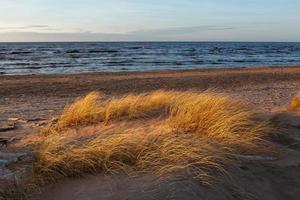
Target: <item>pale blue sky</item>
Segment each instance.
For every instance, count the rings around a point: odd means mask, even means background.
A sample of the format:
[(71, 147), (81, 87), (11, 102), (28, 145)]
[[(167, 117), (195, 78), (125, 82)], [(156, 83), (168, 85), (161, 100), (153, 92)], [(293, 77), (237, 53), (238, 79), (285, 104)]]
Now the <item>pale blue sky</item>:
[(133, 40), (138, 41), (169, 40), (192, 41), (300, 41), (300, 0), (146, 0), (24, 0), (0, 0), (0, 41), (90, 41)]

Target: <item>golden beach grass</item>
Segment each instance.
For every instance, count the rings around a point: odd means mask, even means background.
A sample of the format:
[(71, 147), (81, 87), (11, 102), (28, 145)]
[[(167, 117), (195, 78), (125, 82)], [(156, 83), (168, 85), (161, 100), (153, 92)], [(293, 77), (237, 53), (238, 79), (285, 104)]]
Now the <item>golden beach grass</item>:
[[(49, 127), (44, 133), (39, 135), (39, 143), (36, 153), (37, 157), (36, 168), (37, 173), (44, 177), (71, 177), (89, 173), (101, 172), (106, 173), (116, 173), (147, 172), (160, 176), (178, 172), (189, 172), (204, 183), (209, 183), (212, 177), (226, 172), (225, 168), (235, 161), (237, 155), (260, 153), (266, 151), (267, 147), (264, 137), (270, 130), (270, 125), (267, 121), (256, 120), (256, 112), (244, 103), (227, 96), (217, 94), (211, 91), (199, 93), (193, 92), (157, 91), (151, 93), (131, 94), (120, 97), (114, 97), (104, 100), (99, 93), (93, 92), (66, 108), (61, 115), (56, 125)], [(122, 126), (121, 123), (127, 123), (129, 126)], [(113, 128), (103, 128), (108, 126)]]
[(294, 95), (290, 103), (290, 109), (293, 111), (298, 110), (300, 107), (300, 93), (298, 93)]

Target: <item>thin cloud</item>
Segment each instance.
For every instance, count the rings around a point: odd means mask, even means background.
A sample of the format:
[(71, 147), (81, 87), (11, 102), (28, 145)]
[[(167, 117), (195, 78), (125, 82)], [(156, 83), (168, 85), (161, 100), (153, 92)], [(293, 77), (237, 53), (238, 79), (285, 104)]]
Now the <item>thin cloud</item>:
[(9, 31), (12, 30), (21, 30), (36, 29), (46, 29), (51, 27), (47, 25), (29, 25), (27, 26), (18, 26), (4, 27), (0, 27), (0, 30), (5, 30)]
[(62, 42), (66, 41), (70, 42), (77, 41), (90, 41), (88, 42), (96, 41), (291, 41), (289, 42), (299, 41), (299, 32), (295, 32), (288, 40), (284, 38), (284, 34), (283, 30), (273, 31), (275, 33), (271, 35), (266, 31), (265, 31), (260, 40), (257, 40), (256, 35), (259, 29), (248, 28), (252, 26), (240, 26), (236, 23), (235, 25), (213, 26), (178, 27), (165, 29), (149, 30), (143, 30), (126, 33), (101, 33), (85, 31), (81, 29), (69, 32), (59, 31), (47, 31), (46, 26), (40, 25), (32, 25), (31, 27), (41, 28), (42, 26), (43, 29), (17, 31), (13, 30), (0, 33), (0, 42), (46, 42), (44, 41), (53, 42)]
[(85, 32), (53, 33), (29, 32), (20, 32), (14, 31), (12, 32), (0, 33), (0, 42), (14, 41), (17, 42), (42, 42), (46, 41), (55, 42), (62, 42), (66, 41), (70, 42), (77, 41), (117, 41), (130, 40), (134, 40), (134, 37), (130, 35), (126, 34), (115, 34), (95, 33)]
[(131, 34), (137, 35), (140, 34), (146, 35), (150, 34), (167, 35), (190, 34), (191, 33), (193, 33), (207, 31), (229, 30), (237, 29), (238, 28), (231, 26), (214, 26), (210, 25), (212, 26), (203, 26), (185, 27), (179, 27), (163, 29), (142, 30), (135, 31), (128, 33)]

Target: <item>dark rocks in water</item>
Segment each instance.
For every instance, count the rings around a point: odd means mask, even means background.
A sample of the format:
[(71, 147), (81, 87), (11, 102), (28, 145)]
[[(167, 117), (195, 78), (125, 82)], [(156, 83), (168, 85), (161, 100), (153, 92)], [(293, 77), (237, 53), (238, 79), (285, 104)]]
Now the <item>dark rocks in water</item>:
[(189, 48), (191, 49), (187, 49), (184, 51), (190, 52), (194, 52), (198, 50), (194, 48)]
[(87, 52), (92, 53), (100, 53), (104, 51), (100, 50), (90, 50)]
[(242, 63), (246, 62), (246, 60), (234, 60), (235, 63)]
[(61, 54), (63, 52), (59, 50), (56, 50), (52, 52), (55, 54)]
[(183, 65), (183, 63), (179, 61), (177, 61), (176, 60), (175, 65)]
[(219, 53), (224, 49), (219, 47), (215, 47), (211, 49), (210, 48), (210, 52), (215, 53)]
[(9, 54), (15, 55), (22, 54), (30, 54), (33, 52), (27, 51), (14, 51)]
[(129, 49), (140, 49), (145, 48), (141, 46), (137, 46), (135, 47), (129, 47)]
[(0, 75), (3, 75), (7, 73), (4, 72), (0, 71)]
[(67, 51), (65, 52), (67, 53), (82, 53), (78, 50), (69, 50)]

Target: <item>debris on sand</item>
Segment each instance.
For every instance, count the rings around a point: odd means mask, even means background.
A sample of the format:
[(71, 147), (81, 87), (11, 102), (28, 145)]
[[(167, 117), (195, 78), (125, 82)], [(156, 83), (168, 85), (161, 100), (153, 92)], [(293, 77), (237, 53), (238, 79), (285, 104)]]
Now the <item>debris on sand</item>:
[(0, 121), (0, 132), (4, 132), (14, 130), (16, 127), (15, 123), (3, 122), (1, 123)]
[(12, 121), (16, 122), (19, 121), (19, 118), (8, 118), (8, 121)]
[(27, 123), (28, 121), (28, 120), (17, 118), (11, 117), (13, 118), (9, 118), (7, 119), (8, 121), (18, 123), (18, 122), (21, 123)]
[(22, 138), (18, 137), (13, 137), (9, 138), (5, 137), (0, 137), (0, 146), (6, 146), (7, 148), (8, 144), (9, 144), (15, 141), (15, 140), (19, 140)]
[(42, 118), (32, 118), (27, 120), (29, 122), (31, 122), (44, 121), (48, 119)]

